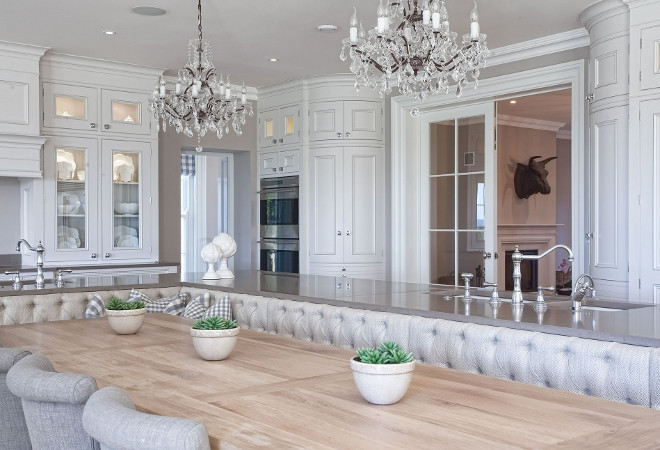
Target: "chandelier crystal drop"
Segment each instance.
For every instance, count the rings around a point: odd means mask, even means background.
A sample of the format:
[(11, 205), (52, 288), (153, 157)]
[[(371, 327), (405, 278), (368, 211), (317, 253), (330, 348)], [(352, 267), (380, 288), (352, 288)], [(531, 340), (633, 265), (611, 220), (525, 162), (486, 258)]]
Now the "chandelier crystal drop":
[(470, 16), (470, 33), (463, 35), (460, 47), (456, 42), (457, 33), (450, 31), (447, 11), (444, 0), (423, 1), (413, 0), (381, 0), (377, 9), (377, 26), (365, 32), (355, 10), (350, 20), (349, 37), (342, 40), (341, 61), (351, 58), (350, 71), (356, 75), (355, 87), (364, 86), (378, 90), (381, 95), (391, 93), (391, 86), (396, 84), (401, 94), (412, 97), (417, 101), (422, 101), (434, 94), (441, 92), (448, 93), (451, 84), (455, 84), (457, 97), (461, 96), (464, 89), (468, 84), (468, 76), (474, 80), (475, 89), (478, 83), (479, 69), (485, 65), (487, 53), (486, 34), (480, 33), (476, 1)]
[(246, 116), (254, 116), (251, 102), (247, 101), (247, 91), (244, 83), (240, 89), (231, 84), (228, 75), (225, 81), (222, 75), (218, 75), (212, 62), (212, 53), (210, 44), (202, 38), (202, 23), (201, 0), (198, 0), (198, 39), (189, 40), (189, 51), (187, 65), (178, 71), (178, 78), (174, 92), (167, 92), (164, 77), (160, 76), (149, 102), (149, 107), (156, 121), (158, 130), (160, 130), (160, 120), (164, 131), (167, 125), (174, 126), (177, 133), (183, 132), (188, 138), (197, 135), (197, 151), (202, 152), (201, 139), (208, 131), (215, 132), (219, 140), (232, 128), (237, 135), (242, 135), (242, 127), (246, 122)]

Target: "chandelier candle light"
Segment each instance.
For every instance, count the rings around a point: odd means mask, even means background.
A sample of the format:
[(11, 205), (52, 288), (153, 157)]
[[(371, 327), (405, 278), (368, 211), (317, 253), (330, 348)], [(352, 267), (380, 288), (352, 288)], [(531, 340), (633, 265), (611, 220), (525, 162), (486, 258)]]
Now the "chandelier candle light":
[(246, 115), (253, 116), (252, 103), (247, 101), (247, 91), (244, 83), (240, 90), (232, 86), (228, 75), (225, 83), (222, 75), (218, 76), (211, 60), (211, 45), (202, 38), (202, 25), (201, 0), (198, 0), (198, 39), (189, 40), (189, 52), (187, 65), (178, 71), (178, 77), (174, 92), (167, 93), (165, 79), (161, 76), (149, 101), (149, 106), (156, 120), (159, 131), (161, 119), (163, 131), (168, 124), (175, 127), (177, 133), (183, 132), (187, 136), (192, 137), (195, 132), (197, 136), (197, 151), (202, 152), (201, 139), (208, 131), (215, 131), (219, 140), (223, 137), (224, 132), (228, 133), (230, 124), (236, 134), (240, 136), (242, 132), (241, 126), (246, 123)]
[(356, 76), (355, 89), (361, 85), (378, 90), (381, 95), (391, 93), (391, 84), (396, 84), (401, 94), (423, 101), (431, 95), (441, 92), (449, 93), (450, 78), (456, 85), (456, 95), (460, 97), (464, 88), (468, 85), (468, 73), (473, 80), (476, 89), (479, 75), (479, 68), (484, 66), (487, 54), (486, 35), (480, 32), (476, 2), (470, 16), (470, 33), (463, 35), (461, 47), (456, 44), (457, 33), (450, 31), (447, 11), (444, 0), (423, 1), (413, 0), (386, 0), (386, 4), (381, 0), (377, 10), (377, 26), (365, 32), (362, 23), (358, 21), (356, 8), (350, 20), (349, 38), (344, 39), (340, 59), (345, 61), (349, 55), (351, 59), (350, 69)]

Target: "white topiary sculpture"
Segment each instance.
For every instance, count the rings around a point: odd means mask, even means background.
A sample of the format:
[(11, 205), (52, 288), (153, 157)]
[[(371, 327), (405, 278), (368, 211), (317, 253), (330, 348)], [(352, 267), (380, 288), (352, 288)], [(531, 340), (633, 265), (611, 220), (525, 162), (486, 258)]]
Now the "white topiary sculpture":
[(222, 256), (222, 252), (219, 247), (212, 243), (208, 243), (202, 248), (201, 253), (201, 257), (204, 262), (208, 264), (208, 269), (202, 279), (209, 280), (215, 280), (220, 278), (214, 269), (214, 265)]
[(217, 246), (221, 252), (220, 263), (217, 273), (218, 277), (222, 279), (225, 278), (234, 278), (234, 273), (227, 267), (227, 259), (235, 255), (237, 249), (237, 245), (233, 237), (226, 233), (221, 233), (213, 239), (213, 244)]

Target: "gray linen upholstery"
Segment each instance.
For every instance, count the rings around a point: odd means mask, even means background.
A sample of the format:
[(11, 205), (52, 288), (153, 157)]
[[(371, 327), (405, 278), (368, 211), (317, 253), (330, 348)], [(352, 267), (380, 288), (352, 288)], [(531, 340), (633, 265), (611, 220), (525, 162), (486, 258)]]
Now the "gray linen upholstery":
[(7, 373), (19, 360), (31, 354), (25, 350), (10, 348), (0, 348), (0, 448), (13, 449), (28, 449), (31, 447), (29, 435), (24, 416), (21, 399), (10, 392), (7, 387), (6, 380)]
[(89, 399), (84, 409), (83, 418), (83, 425), (85, 430), (100, 443), (102, 449), (111, 449), (115, 450), (126, 449), (193, 450), (210, 449), (207, 430), (204, 424), (196, 420), (153, 415), (136, 411), (133, 403), (127, 393), (118, 387), (106, 387), (94, 393)]
[(84, 430), (82, 424), (82, 415), (84, 406), (91, 394), (98, 390), (94, 378), (80, 374), (57, 373), (49, 359), (43, 355), (35, 354), (25, 357), (16, 363), (7, 373), (7, 385), (10, 391), (21, 399), (31, 442), (34, 449), (98, 449), (99, 445)]

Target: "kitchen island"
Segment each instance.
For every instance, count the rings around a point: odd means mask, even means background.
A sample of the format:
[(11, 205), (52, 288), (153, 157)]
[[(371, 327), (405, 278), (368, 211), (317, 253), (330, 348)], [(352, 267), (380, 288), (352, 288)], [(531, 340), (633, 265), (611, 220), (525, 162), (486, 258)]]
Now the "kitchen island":
[(51, 359), (57, 371), (89, 374), (95, 378), (100, 388), (111, 385), (126, 389), (139, 410), (151, 413), (197, 419), (206, 424), (212, 448), (480, 448), (545, 448), (551, 446), (566, 448), (658, 448), (660, 444), (659, 411), (533, 386), (435, 367), (420, 365), (416, 367), (410, 389), (398, 404), (383, 406), (370, 405), (362, 399), (354, 385), (348, 360), (355, 354), (348, 350), (241, 329), (236, 349), (225, 361), (204, 361), (195, 353), (189, 333), (190, 319), (157, 314), (147, 316), (144, 326), (136, 335), (114, 335), (106, 320), (64, 321), (0, 327), (0, 343), (44, 354)]

